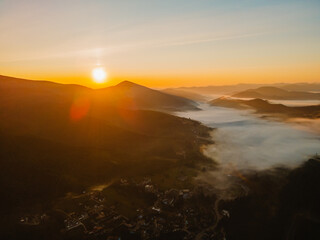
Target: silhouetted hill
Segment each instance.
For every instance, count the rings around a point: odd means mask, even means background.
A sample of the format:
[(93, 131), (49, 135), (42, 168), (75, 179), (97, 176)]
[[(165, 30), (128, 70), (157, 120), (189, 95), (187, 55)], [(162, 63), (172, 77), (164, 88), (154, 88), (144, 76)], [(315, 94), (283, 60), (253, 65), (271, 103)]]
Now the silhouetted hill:
[(68, 92), (69, 95), (70, 93), (71, 92), (76, 92), (80, 91), (84, 92), (86, 91), (90, 91), (91, 89), (86, 87), (74, 84), (62, 84), (48, 81), (32, 80), (23, 79), (19, 78), (11, 77), (0, 75), (0, 90), (2, 94), (8, 92), (12, 91), (17, 92), (27, 91), (26, 94), (35, 94), (39, 93), (44, 94), (48, 92), (53, 93), (57, 91), (56, 93), (62, 94)]
[(117, 105), (121, 107), (136, 109), (148, 109), (172, 111), (197, 110), (196, 103), (188, 99), (167, 94), (127, 81), (122, 82), (115, 86), (102, 89), (95, 90), (75, 84), (62, 84), (46, 81), (35, 81), (3, 76), (0, 75), (0, 91), (5, 94), (10, 94), (11, 91), (18, 92), (22, 95), (20, 96), (27, 95), (42, 96), (45, 98), (45, 94), (55, 94), (57, 97), (63, 95), (67, 97), (72, 97), (76, 95), (86, 95), (86, 98), (93, 99), (111, 105)]
[(230, 108), (243, 109), (253, 109), (258, 113), (271, 114), (275, 114), (278, 116), (288, 117), (303, 118), (320, 118), (320, 105), (308, 106), (294, 107), (290, 107), (280, 104), (274, 104), (270, 103), (266, 100), (259, 99), (245, 100), (235, 99), (223, 97), (210, 101), (209, 103), (214, 106), (226, 107)]
[(241, 92), (234, 94), (233, 97), (242, 98), (259, 98), (273, 100), (316, 100), (320, 99), (320, 93), (303, 92), (297, 91), (289, 91), (275, 87), (262, 87), (255, 89), (251, 89)]
[(95, 90), (98, 95), (113, 104), (120, 105), (125, 104), (130, 107), (134, 109), (140, 108), (149, 109), (157, 109), (178, 111), (189, 110), (197, 110), (196, 104), (197, 105), (194, 101), (184, 98), (165, 93), (142, 86), (128, 81), (124, 81), (115, 86), (97, 90)]
[[(26, 208), (37, 203), (44, 203), (69, 191), (79, 191), (94, 184), (105, 182), (123, 175), (135, 175), (141, 173), (161, 172), (181, 164), (193, 164), (197, 161), (205, 159), (201, 153), (199, 148), (208, 136), (208, 128), (197, 122), (156, 111), (133, 109), (123, 98), (119, 98), (115, 101), (110, 100), (110, 95), (118, 97), (117, 93), (125, 98), (127, 88), (136, 106), (165, 108), (169, 105), (182, 104), (187, 100), (168, 95), (131, 83), (125, 82), (107, 89), (95, 90), (75, 85), (66, 85), (48, 82), (26, 80), (4, 77), (0, 77), (0, 161), (1, 165), (0, 174), (1, 178), (0, 185), (2, 200), (0, 210), (6, 212), (13, 211), (18, 206)], [(168, 102), (161, 106), (161, 100)], [(142, 101), (151, 102), (144, 105)], [(142, 94), (148, 95), (145, 100)], [(156, 103), (152, 103), (154, 98)]]

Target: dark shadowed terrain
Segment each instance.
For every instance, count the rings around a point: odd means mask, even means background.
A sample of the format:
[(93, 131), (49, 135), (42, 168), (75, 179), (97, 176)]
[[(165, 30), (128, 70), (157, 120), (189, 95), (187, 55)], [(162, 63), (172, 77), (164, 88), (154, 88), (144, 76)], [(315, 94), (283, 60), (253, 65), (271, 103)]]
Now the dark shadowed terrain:
[(122, 176), (138, 176), (153, 172), (160, 173), (179, 166), (195, 166), (197, 161), (206, 161), (199, 149), (200, 145), (208, 141), (208, 128), (194, 121), (173, 116), (166, 113), (140, 109), (144, 108), (164, 110), (183, 108), (195, 108), (192, 101), (162, 93), (141, 86), (126, 82), (109, 89), (93, 90), (75, 85), (65, 85), (47, 82), (40, 82), (1, 77), (0, 82), (0, 125), (1, 197), (1, 204), (2, 226), (6, 226), (13, 218), (16, 222), (19, 215), (37, 210), (42, 211), (48, 207), (55, 198), (61, 197), (68, 192), (81, 192), (85, 189), (97, 184), (105, 183)]
[[(124, 82), (106, 89), (94, 90), (76, 85), (68, 85), (4, 77), (0, 77), (0, 187), (1, 197), (0, 214), (1, 238), (7, 239), (196, 239), (312, 239), (319, 234), (320, 211), (318, 204), (320, 196), (317, 187), (320, 183), (320, 159), (316, 156), (295, 169), (280, 167), (257, 171), (253, 170), (242, 172), (231, 166), (228, 170), (233, 198), (223, 198), (216, 189), (218, 182), (204, 181), (198, 176), (220, 170), (217, 163), (203, 155), (202, 148), (208, 144), (212, 144), (212, 128), (203, 125), (197, 121), (172, 115), (172, 111), (193, 110), (200, 113), (198, 106), (194, 101), (154, 90), (129, 82)], [(260, 113), (279, 113), (297, 117), (305, 116), (318, 118), (318, 106), (292, 108), (258, 99), (252, 100), (232, 100), (223, 98), (212, 101), (211, 104), (226, 107), (255, 110)]]

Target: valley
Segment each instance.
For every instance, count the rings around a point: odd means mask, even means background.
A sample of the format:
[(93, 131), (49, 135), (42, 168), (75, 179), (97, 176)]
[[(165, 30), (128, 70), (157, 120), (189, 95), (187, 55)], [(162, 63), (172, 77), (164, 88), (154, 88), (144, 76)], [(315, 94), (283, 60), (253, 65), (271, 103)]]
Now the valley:
[[(263, 232), (267, 238), (276, 234), (283, 237), (291, 227), (268, 232), (263, 226), (289, 220), (284, 216), (281, 196), (292, 183), (291, 177), (299, 168), (304, 169), (306, 161), (318, 166), (319, 136), (270, 119), (259, 118), (249, 111), (255, 110), (259, 114), (285, 114), (289, 117), (317, 118), (318, 111), (317, 107), (290, 107), (261, 100), (246, 100), (219, 98), (208, 103), (188, 99), (158, 92), (136, 84), (125, 82), (106, 90), (92, 90), (78, 86), (4, 78), (0, 83), (1, 95), (1, 158), (2, 234), (5, 238), (22, 239), (26, 236), (33, 239), (51, 237), (55, 239), (189, 239), (237, 239), (235, 232), (240, 231), (250, 239), (254, 239)], [(247, 216), (239, 220), (242, 207), (248, 209), (247, 204), (251, 204), (252, 198), (256, 201)], [(253, 223), (255, 212), (259, 212), (264, 215)], [(259, 201), (260, 196), (266, 196), (267, 189), (272, 189), (268, 198)], [(239, 230), (237, 221), (242, 221), (245, 227)], [(285, 193), (288, 198), (293, 194), (291, 190)], [(310, 221), (303, 214), (301, 221)], [(296, 207), (286, 210), (293, 214)], [(263, 210), (265, 203), (269, 207)]]

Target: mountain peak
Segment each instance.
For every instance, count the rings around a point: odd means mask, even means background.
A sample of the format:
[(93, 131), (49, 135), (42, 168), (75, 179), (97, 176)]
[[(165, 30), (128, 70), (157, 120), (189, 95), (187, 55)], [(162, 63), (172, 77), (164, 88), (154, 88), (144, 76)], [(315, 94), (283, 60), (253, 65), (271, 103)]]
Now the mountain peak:
[(130, 81), (125, 80), (125, 81), (120, 82), (120, 83), (114, 86), (118, 87), (127, 87), (142, 86), (140, 85)]

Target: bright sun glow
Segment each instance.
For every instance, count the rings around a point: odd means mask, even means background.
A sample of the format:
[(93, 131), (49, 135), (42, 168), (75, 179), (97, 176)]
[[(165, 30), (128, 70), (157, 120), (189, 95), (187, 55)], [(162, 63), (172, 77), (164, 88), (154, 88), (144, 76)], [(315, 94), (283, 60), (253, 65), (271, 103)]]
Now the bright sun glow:
[(107, 72), (103, 69), (105, 68), (99, 67), (97, 67), (92, 70), (92, 74), (93, 80), (97, 83), (104, 83), (107, 77)]

